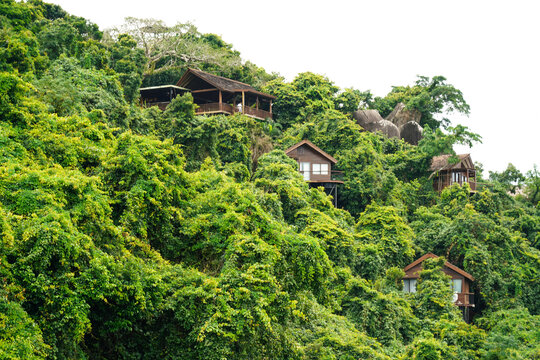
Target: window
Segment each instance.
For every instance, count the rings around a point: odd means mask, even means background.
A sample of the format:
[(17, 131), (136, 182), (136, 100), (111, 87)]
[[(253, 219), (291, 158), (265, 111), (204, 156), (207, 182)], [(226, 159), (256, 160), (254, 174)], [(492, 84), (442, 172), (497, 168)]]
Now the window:
[(328, 175), (329, 173), (329, 168), (328, 164), (321, 164), (321, 174), (324, 175)]
[(297, 154), (301, 155), (304, 154), (304, 147), (302, 146), (297, 149)]
[(316, 175), (328, 175), (329, 171), (328, 172), (329, 167), (328, 164), (313, 164), (313, 174)]
[(459, 172), (452, 172), (452, 182), (450, 183), (457, 183), (462, 184), (467, 182), (468, 180), (466, 174), (463, 174)]
[(310, 163), (308, 162), (300, 162), (299, 171), (303, 174), (304, 178), (304, 180), (309, 181), (310, 179)]
[(404, 279), (404, 286), (403, 291), (409, 293), (415, 293), (416, 291), (416, 287), (417, 279)]
[(462, 279), (452, 279), (452, 288), (455, 294), (456, 293), (462, 293)]

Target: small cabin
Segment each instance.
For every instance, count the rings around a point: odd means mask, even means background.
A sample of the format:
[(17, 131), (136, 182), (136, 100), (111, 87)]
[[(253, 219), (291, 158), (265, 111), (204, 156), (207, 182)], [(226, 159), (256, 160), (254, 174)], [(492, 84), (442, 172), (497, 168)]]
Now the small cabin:
[(215, 75), (202, 71), (189, 68), (181, 77), (176, 86), (189, 89), (193, 96), (194, 102), (198, 105), (197, 114), (228, 114), (241, 113), (254, 118), (261, 119), (272, 118), (272, 102), (275, 98), (274, 96), (260, 92), (249, 85), (241, 82)]
[[(474, 295), (472, 292), (472, 284), (474, 281), (474, 277), (468, 273), (447, 261), (444, 265), (442, 271), (451, 278), (451, 286), (454, 292), (454, 304), (460, 307), (465, 321), (469, 322), (471, 314), (470, 308), (474, 308)], [(422, 270), (422, 263), (429, 258), (437, 258), (438, 256), (429, 252), (404, 268), (405, 274), (403, 280), (404, 286), (403, 291), (412, 293), (416, 292), (416, 286), (419, 274)]]
[(166, 106), (176, 97), (190, 91), (189, 89), (172, 85), (164, 85), (162, 86), (157, 86), (141, 88), (139, 89), (140, 93), (140, 104), (145, 107), (158, 106), (161, 110), (165, 110)]
[(432, 159), (430, 170), (432, 173), (430, 177), (433, 178), (433, 186), (434, 190), (440, 192), (445, 188), (455, 184), (463, 185), (463, 184), (468, 183), (472, 192), (475, 192), (477, 187), (476, 178), (476, 170), (473, 162), (469, 154), (460, 154), (462, 155), (457, 155), (458, 161), (457, 163), (449, 163), (453, 155), (443, 155), (437, 156)]
[(339, 180), (334, 180), (332, 174), (340, 173), (332, 169), (337, 164), (337, 160), (308, 140), (304, 140), (289, 148), (284, 152), (290, 157), (294, 159), (298, 162), (298, 167), (300, 172), (303, 176), (305, 181), (309, 182), (310, 186), (315, 187), (323, 186), (326, 192), (334, 198), (334, 206), (337, 206), (337, 185), (344, 183)]

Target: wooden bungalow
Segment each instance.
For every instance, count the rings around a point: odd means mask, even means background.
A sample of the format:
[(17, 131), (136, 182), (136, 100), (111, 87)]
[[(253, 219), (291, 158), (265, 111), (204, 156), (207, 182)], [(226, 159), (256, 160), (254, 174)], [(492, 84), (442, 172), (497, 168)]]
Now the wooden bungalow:
[(272, 118), (272, 102), (276, 97), (257, 91), (251, 86), (247, 84), (191, 68), (185, 72), (176, 85), (179, 87), (190, 89), (195, 103), (200, 107), (195, 111), (199, 114), (232, 114), (240, 112), (248, 116), (260, 119)]
[(289, 148), (285, 152), (288, 156), (294, 159), (298, 162), (300, 172), (306, 181), (313, 187), (324, 187), (326, 193), (334, 197), (334, 206), (338, 206), (338, 185), (344, 183), (339, 180), (334, 180), (332, 174), (340, 173), (331, 169), (337, 162), (337, 160), (308, 140), (304, 140)]
[(140, 104), (145, 107), (158, 106), (161, 110), (165, 110), (166, 106), (177, 96), (189, 92), (189, 89), (172, 85), (164, 85), (162, 86), (157, 86), (141, 88), (139, 89), (140, 93)]
[[(472, 292), (472, 282), (474, 281), (474, 277), (468, 273), (447, 261), (444, 265), (442, 271), (451, 277), (451, 285), (454, 292), (454, 304), (462, 310), (464, 320), (469, 322), (471, 317), (471, 308), (474, 308), (474, 295)], [(429, 258), (437, 258), (438, 256), (431, 253), (427, 253), (404, 268), (405, 274), (403, 279), (404, 285), (404, 291), (413, 293), (416, 292), (416, 286), (420, 271), (422, 270), (422, 263)]]
[(433, 186), (436, 191), (441, 192), (443, 189), (456, 183), (461, 185), (468, 183), (472, 192), (475, 192), (477, 187), (476, 178), (476, 172), (474, 164), (469, 154), (457, 155), (459, 161), (453, 165), (448, 162), (452, 155), (443, 155), (437, 156), (432, 159), (430, 170), (432, 173), (430, 177), (433, 178)]

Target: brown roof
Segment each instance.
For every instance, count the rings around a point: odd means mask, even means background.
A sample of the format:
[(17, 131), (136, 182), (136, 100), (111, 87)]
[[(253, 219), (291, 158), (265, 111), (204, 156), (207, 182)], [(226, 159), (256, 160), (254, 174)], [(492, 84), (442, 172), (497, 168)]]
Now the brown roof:
[(165, 89), (170, 88), (180, 90), (190, 91), (189, 89), (173, 85), (163, 85), (159, 86), (154, 86), (141, 88), (138, 90), (143, 91), (150, 90)]
[(337, 160), (327, 153), (325, 152), (310, 141), (308, 140), (302, 140), (302, 141), (292, 146), (286, 150), (284, 151), (287, 155), (291, 152), (304, 144), (310, 147), (321, 155), (326, 158), (334, 164), (336, 164)]
[(458, 159), (459, 159), (457, 163), (453, 164), (449, 164), (449, 158), (454, 155), (442, 155), (433, 157), (430, 168), (430, 171), (437, 171), (455, 169), (463, 168), (466, 169), (475, 169), (474, 164), (471, 159), (470, 154), (463, 154), (457, 155)]
[[(432, 253), (427, 253), (404, 268), (404, 271), (407, 271), (412, 268), (421, 263), (425, 260), (429, 258), (438, 258), (438, 256)], [(449, 268), (472, 281), (474, 281), (474, 277), (468, 273), (454, 265), (446, 261), (444, 265)]]
[(250, 85), (234, 80), (212, 74), (199, 70), (189, 68), (182, 76), (179, 80), (176, 85), (179, 86), (189, 88), (189, 84), (193, 76), (195, 76), (214, 86), (216, 88), (223, 91), (232, 92), (247, 92), (263, 96), (268, 98), (275, 99), (275, 97), (271, 95), (263, 93), (258, 91)]

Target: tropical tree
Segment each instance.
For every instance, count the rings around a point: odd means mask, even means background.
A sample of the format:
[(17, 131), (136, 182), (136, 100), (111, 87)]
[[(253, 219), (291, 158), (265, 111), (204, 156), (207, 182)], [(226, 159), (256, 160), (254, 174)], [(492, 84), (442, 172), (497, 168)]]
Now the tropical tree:
[(470, 111), (470, 107), (465, 100), (462, 92), (452, 85), (447, 83), (445, 77), (441, 76), (435, 76), (431, 78), (424, 76), (419, 76), (414, 86), (394, 86), (390, 93), (384, 97), (376, 97), (373, 101), (372, 108), (377, 109), (384, 118), (395, 108), (398, 103), (404, 103), (407, 109), (414, 109), (419, 111), (422, 116), (420, 122), (421, 126), (428, 125), (431, 129), (446, 128), (450, 125), (450, 119), (441, 115), (451, 113), (455, 111), (464, 115), (468, 115)]

